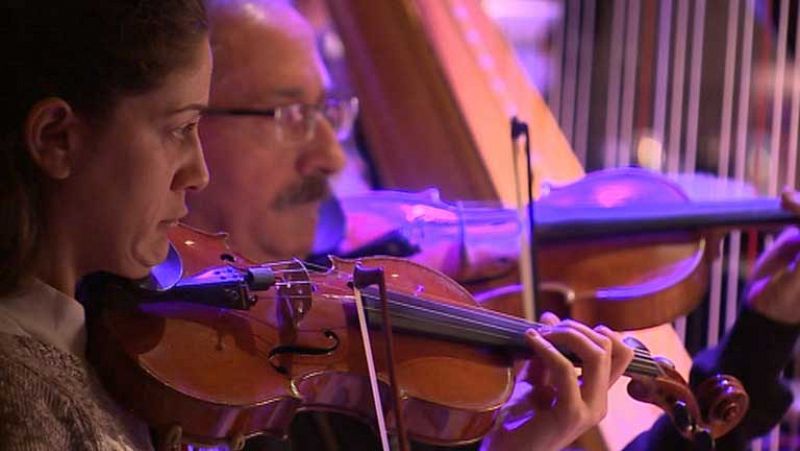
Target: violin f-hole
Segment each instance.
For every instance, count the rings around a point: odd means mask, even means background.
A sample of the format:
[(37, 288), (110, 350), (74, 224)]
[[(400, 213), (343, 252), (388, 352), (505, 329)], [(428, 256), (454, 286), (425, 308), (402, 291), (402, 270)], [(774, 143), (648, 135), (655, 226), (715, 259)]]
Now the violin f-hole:
[(273, 348), (269, 351), (267, 359), (272, 367), (281, 374), (289, 375), (291, 371), (291, 357), (296, 356), (314, 356), (329, 355), (339, 348), (340, 340), (336, 333), (330, 330), (325, 330), (322, 332), (324, 337), (331, 341), (331, 345), (327, 347), (295, 346), (296, 345), (280, 345)]

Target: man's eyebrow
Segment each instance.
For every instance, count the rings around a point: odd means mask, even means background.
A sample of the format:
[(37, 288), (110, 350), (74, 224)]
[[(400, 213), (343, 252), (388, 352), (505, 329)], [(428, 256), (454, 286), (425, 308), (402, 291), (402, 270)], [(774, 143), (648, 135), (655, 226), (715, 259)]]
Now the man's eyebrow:
[[(271, 91), (270, 93), (273, 97), (289, 99), (291, 100), (304, 98), (306, 94), (306, 90), (299, 87), (287, 87), (285, 88), (279, 88)], [(319, 95), (317, 101), (321, 101), (327, 98), (335, 96), (335, 90), (331, 89), (324, 89)]]
[(270, 94), (275, 97), (291, 99), (297, 99), (302, 98), (304, 93), (303, 89), (295, 87), (290, 87), (288, 88), (280, 88), (272, 90)]

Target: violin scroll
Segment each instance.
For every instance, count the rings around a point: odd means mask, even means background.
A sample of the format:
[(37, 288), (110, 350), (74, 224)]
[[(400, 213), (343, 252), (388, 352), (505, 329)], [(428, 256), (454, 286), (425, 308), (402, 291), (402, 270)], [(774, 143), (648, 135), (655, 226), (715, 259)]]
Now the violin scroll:
[(628, 386), (628, 392), (634, 399), (656, 405), (665, 411), (681, 435), (694, 443), (696, 449), (714, 449), (714, 440), (726, 434), (740, 423), (746, 412), (749, 404), (749, 398), (740, 381), (732, 376), (724, 375), (717, 375), (703, 382), (696, 390), (697, 394), (693, 393), (684, 379), (669, 362), (662, 359), (655, 359), (662, 375), (650, 378), (634, 376)]
[(718, 374), (706, 380), (695, 389), (702, 415), (713, 431), (715, 437), (725, 435), (743, 419), (749, 405), (749, 397), (739, 380), (731, 376)]

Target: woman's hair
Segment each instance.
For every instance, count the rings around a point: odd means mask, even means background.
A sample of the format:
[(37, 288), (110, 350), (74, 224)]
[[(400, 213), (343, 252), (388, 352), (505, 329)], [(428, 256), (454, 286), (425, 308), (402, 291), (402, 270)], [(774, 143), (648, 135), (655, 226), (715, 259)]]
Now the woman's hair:
[(143, 93), (158, 87), (172, 71), (187, 66), (196, 54), (193, 50), (208, 31), (203, 0), (5, 0), (0, 9), (0, 55), (7, 60), (0, 72), (0, 242), (0, 295), (14, 290), (22, 278), (29, 274), (37, 254), (43, 222), (41, 191), (42, 175), (32, 161), (23, 141), (23, 127), (31, 107), (43, 98), (56, 97), (63, 99), (77, 112), (101, 123), (104, 116), (113, 109), (121, 97)]

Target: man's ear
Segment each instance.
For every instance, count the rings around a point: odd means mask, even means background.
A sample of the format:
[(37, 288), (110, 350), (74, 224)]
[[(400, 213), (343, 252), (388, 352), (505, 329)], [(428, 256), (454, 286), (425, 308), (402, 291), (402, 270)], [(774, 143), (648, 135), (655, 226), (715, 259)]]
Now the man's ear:
[(56, 179), (65, 179), (71, 174), (73, 167), (73, 158), (78, 140), (76, 134), (78, 121), (72, 108), (67, 102), (59, 98), (47, 98), (38, 102), (30, 109), (26, 119), (24, 131), (24, 139), (32, 159), (41, 170), (50, 177)]

